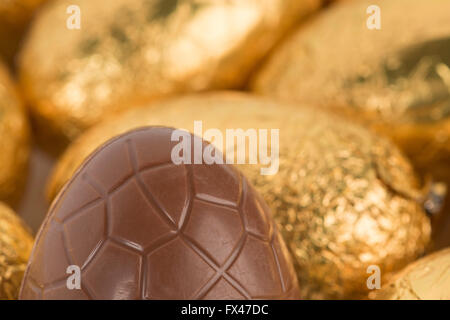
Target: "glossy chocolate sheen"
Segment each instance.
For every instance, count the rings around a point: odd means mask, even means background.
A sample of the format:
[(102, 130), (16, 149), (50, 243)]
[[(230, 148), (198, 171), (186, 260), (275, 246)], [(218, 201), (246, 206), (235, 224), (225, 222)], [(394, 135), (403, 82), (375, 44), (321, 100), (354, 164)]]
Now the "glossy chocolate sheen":
[[(255, 298), (278, 299), (290, 299), (299, 297), (299, 290), (292, 264), (283, 241), (277, 231), (268, 207), (243, 176), (230, 165), (185, 164), (175, 165), (171, 159), (171, 150), (179, 141), (171, 141), (172, 129), (161, 127), (148, 127), (129, 132), (110, 141), (91, 155), (72, 178), (56, 199), (38, 235), (23, 282), (20, 295), (20, 299), (251, 299)], [(81, 289), (68, 290), (67, 279), (72, 275), (65, 272), (70, 264), (81, 268)], [(190, 136), (193, 149), (196, 137)], [(200, 146), (207, 147), (208, 143), (200, 141)]]

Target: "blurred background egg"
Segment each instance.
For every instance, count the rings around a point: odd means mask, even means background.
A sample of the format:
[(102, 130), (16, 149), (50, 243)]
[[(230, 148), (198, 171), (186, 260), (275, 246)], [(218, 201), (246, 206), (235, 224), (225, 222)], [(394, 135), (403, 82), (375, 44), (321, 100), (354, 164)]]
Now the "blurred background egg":
[(28, 165), (29, 151), (30, 146), (28, 121), (22, 103), (12, 79), (6, 67), (0, 61), (0, 159), (0, 201), (6, 202), (11, 205), (16, 205), (22, 193), (25, 182)]
[[(213, 0), (96, 0), (59, 0), (51, 3), (42, 10), (34, 22), (20, 56), (19, 69), (21, 83), (35, 121), (38, 139), (51, 151), (58, 152), (83, 131), (98, 122), (110, 113), (147, 101), (172, 94), (218, 88), (239, 88), (245, 84), (251, 72), (280, 39), (303, 17), (321, 6), (319, 0), (300, 1), (294, 0)], [(71, 26), (66, 9), (72, 5), (76, 5), (80, 14), (80, 29)]]

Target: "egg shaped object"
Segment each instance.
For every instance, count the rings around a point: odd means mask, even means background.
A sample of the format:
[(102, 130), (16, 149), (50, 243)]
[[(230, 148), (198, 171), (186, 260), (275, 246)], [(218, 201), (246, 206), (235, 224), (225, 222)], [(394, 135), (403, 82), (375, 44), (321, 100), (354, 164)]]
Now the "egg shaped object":
[[(243, 176), (228, 164), (176, 164), (171, 155), (177, 144), (171, 140), (174, 132), (182, 131), (161, 127), (147, 127), (130, 132), (115, 138), (94, 152), (80, 168), (55, 201), (39, 233), (24, 279), (20, 299), (276, 299), (291, 299), (299, 296), (298, 284), (288, 252), (274, 224), (268, 207)], [(205, 149), (210, 145), (184, 131), (189, 141)]]
[(362, 0), (358, 1), (342, 1), (333, 4), (314, 18), (309, 24), (303, 25), (277, 49), (254, 78), (252, 87), (255, 92), (288, 100), (294, 100), (325, 108), (359, 122), (391, 139), (402, 148), (420, 174), (433, 176), (438, 181), (450, 182), (450, 19), (450, 2), (445, 0), (428, 1), (418, 0)]
[(320, 0), (301, 1), (295, 0), (123, 0), (80, 0), (75, 3), (71, 0), (61, 0), (50, 3), (37, 17), (22, 51), (19, 65), (21, 82), (35, 120), (38, 136), (43, 145), (56, 152), (86, 129), (113, 112), (153, 99), (182, 92), (199, 91), (214, 88), (229, 88), (242, 87), (258, 63), (274, 45), (301, 17), (317, 8)]

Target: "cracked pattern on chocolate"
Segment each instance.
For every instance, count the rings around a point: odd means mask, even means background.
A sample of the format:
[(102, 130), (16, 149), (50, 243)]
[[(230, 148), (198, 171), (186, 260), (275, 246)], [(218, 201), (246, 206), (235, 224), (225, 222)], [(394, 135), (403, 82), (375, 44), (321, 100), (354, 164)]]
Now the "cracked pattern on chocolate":
[[(157, 127), (135, 130), (111, 141), (94, 153), (83, 165), (55, 202), (39, 234), (25, 277), (20, 298), (26, 299), (285, 299), (298, 297), (298, 285), (291, 262), (283, 242), (277, 231), (267, 206), (242, 175), (229, 165), (176, 165), (171, 162), (170, 151), (176, 143), (170, 141), (172, 129)], [(66, 269), (69, 265), (78, 265), (81, 269), (81, 290), (68, 290), (66, 284), (67, 278)]]

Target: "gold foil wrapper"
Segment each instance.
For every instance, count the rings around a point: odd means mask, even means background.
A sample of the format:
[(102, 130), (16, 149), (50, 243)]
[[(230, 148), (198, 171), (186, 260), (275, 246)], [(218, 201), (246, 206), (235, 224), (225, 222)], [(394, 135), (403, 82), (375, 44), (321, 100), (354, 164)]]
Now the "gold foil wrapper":
[[(279, 129), (279, 171), (274, 175), (261, 175), (260, 169), (268, 166), (261, 164), (243, 164), (238, 166), (263, 196), (271, 208), (294, 258), (303, 298), (354, 298), (368, 295), (366, 281), (369, 276), (366, 272), (368, 265), (379, 265), (384, 275), (402, 268), (422, 254), (429, 240), (430, 232), (430, 223), (422, 208), (422, 190), (409, 163), (393, 145), (362, 128), (312, 108), (279, 103), (271, 100), (242, 93), (221, 92), (187, 96), (159, 102), (115, 116), (92, 128), (73, 143), (64, 154), (57, 166), (49, 186), (50, 198), (54, 198), (65, 182), (69, 180), (76, 169), (92, 151), (110, 138), (134, 128), (149, 125), (162, 125), (185, 129), (193, 132), (194, 121), (202, 121), (203, 131), (212, 128), (218, 129), (225, 135), (226, 129), (268, 129), (268, 148), (272, 147), (270, 129)], [(227, 155), (230, 150), (216, 141), (211, 142)]]
[(0, 1), (0, 55), (6, 60), (11, 63), (13, 62), (14, 55), (17, 51), (24, 33), (36, 9), (47, 0), (6, 0)]
[(371, 295), (371, 298), (393, 300), (450, 300), (450, 249), (445, 249), (421, 259), (413, 263), (397, 274), (395, 276), (390, 283), (385, 286), (380, 290)]
[(26, 176), (29, 153), (29, 129), (22, 103), (17, 93), (13, 83), (5, 67), (0, 62), (0, 200), (12, 205), (17, 203), (24, 185)]
[[(418, 171), (423, 174), (430, 173), (439, 181), (450, 181), (450, 2), (445, 0), (426, 1), (420, 0), (363, 0), (359, 1), (344, 1), (333, 4), (309, 23), (303, 26), (277, 50), (253, 81), (253, 90), (284, 99), (291, 99), (330, 109), (362, 122), (393, 139), (412, 160)], [(380, 8), (380, 29), (368, 29), (367, 22), (374, 13), (365, 13), (372, 4)]]
[[(176, 93), (218, 88), (233, 88), (243, 86), (254, 67), (297, 20), (320, 6), (320, 0), (150, 0), (57, 0), (45, 8), (37, 18), (22, 52), (20, 62), (20, 74), (21, 82), (35, 118), (40, 138), (45, 145), (60, 149), (86, 129), (109, 114), (149, 100)], [(66, 27), (69, 16), (65, 11), (71, 5), (78, 5), (81, 15), (80, 30)]]
[(11, 299), (17, 299), (22, 279), (33, 244), (33, 239), (28, 229), (23, 223), (21, 219), (8, 207), (0, 202), (0, 300)]

